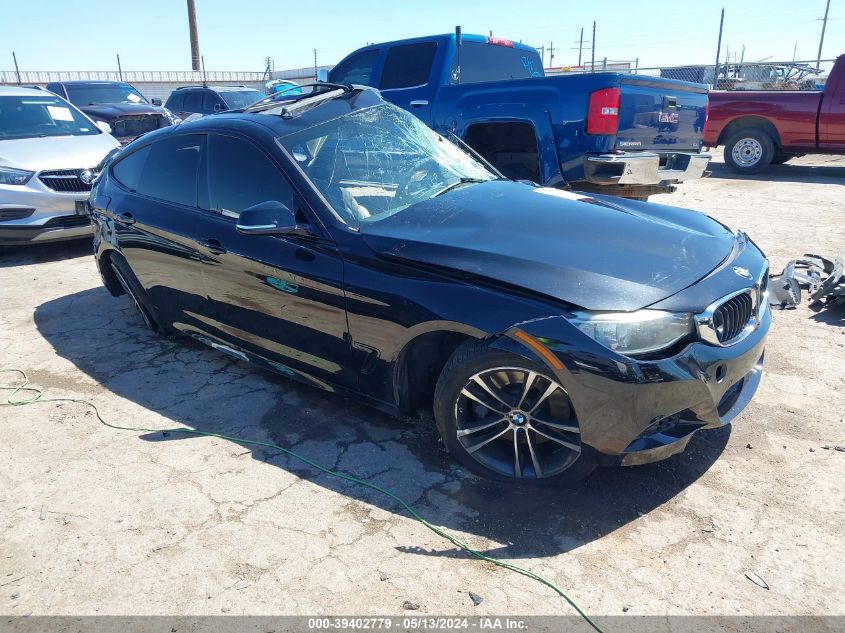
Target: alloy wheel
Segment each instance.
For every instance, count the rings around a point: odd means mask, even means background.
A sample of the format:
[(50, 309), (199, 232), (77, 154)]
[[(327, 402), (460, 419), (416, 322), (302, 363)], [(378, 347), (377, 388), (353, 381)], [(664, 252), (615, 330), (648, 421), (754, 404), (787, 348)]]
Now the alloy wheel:
[(517, 367), (494, 367), (473, 374), (460, 392), (455, 407), (458, 441), (470, 456), (486, 468), (506, 477), (536, 479), (553, 477), (570, 467), (581, 453), (580, 429), (567, 393), (559, 383), (536, 371)]

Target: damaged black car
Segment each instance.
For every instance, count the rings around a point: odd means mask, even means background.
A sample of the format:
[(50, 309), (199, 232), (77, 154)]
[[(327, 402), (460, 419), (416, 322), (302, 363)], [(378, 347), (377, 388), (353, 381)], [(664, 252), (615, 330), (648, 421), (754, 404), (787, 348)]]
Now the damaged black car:
[(430, 409), (446, 447), (467, 469), (496, 480), (571, 481), (583, 478), (599, 465), (640, 465), (682, 452), (695, 432), (728, 424), (749, 402), (759, 383), (771, 315), (767, 299), (768, 264), (764, 255), (744, 233), (733, 231), (703, 214), (673, 207), (576, 193), (507, 180), (467, 149), (434, 131), (369, 88), (321, 84), (310, 92), (152, 132), (126, 147), (100, 176), (91, 193), (96, 257), (105, 286), (114, 296), (128, 294), (149, 328), (188, 335), (227, 354), (330, 391), (343, 392), (396, 415)]

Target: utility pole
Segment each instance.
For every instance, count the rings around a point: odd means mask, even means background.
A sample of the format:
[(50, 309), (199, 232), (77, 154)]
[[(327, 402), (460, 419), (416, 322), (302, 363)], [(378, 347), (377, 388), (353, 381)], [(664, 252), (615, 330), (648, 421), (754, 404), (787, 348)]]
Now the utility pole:
[[(582, 56), (584, 41), (583, 37), (584, 33), (583, 26), (580, 31), (580, 38), (578, 42), (579, 46), (577, 48), (579, 52), (578, 59), (578, 66), (580, 67), (582, 64)], [(574, 46), (573, 49), (574, 51)]]
[(825, 13), (822, 19), (823, 24), (821, 33), (819, 46), (817, 58), (816, 70), (819, 70), (825, 33), (826, 27), (826, 23), (828, 19), (830, 0), (827, 0), (826, 5)]
[(314, 60), (314, 70), (315, 80), (316, 78), (318, 73), (317, 56), (317, 50), (315, 49), (313, 50)]
[(541, 46), (540, 46), (538, 50), (539, 50), (541, 57), (542, 64), (545, 69), (545, 46), (543, 45)]
[(719, 70), (719, 63), (721, 48), (721, 43), (723, 31), (724, 17), (724, 6), (721, 11), (720, 25), (719, 30), (717, 45), (716, 60), (714, 70), (713, 87), (716, 87)]
[(117, 62), (119, 78), (120, 81), (123, 81), (121, 64), (120, 59), (119, 52), (116, 56), (117, 58)]
[(597, 22), (593, 21), (592, 36), (592, 47), (591, 68), (591, 72), (594, 72), (595, 66), (595, 52), (596, 30), (596, 23)]
[(549, 63), (549, 67), (553, 66), (554, 53), (554, 49), (553, 42), (551, 42), (549, 48), (550, 59)]
[(203, 87), (207, 87), (207, 79), (205, 65), (204, 60), (204, 56), (202, 56), (201, 59), (202, 78), (203, 80)]
[(17, 85), (21, 85), (21, 78), (17, 60), (16, 55), (14, 51), (12, 51), (17, 81)]
[(192, 70), (197, 71), (201, 70), (201, 58), (199, 49), (196, 16), (195, 0), (187, 0), (190, 41), (191, 50)]

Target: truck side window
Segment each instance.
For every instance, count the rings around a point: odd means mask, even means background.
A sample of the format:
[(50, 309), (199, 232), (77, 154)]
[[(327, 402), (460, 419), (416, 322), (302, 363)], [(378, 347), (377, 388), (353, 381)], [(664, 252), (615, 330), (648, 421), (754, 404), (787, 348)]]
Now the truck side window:
[(542, 63), (538, 53), (518, 48), (475, 41), (464, 41), (460, 55), (461, 74), (460, 83), (476, 83), (494, 81), (523, 79), (542, 76)]
[(345, 84), (358, 84), (372, 86), (371, 80), (372, 78), (373, 67), (378, 56), (378, 50), (368, 50), (351, 57), (333, 69), (330, 75), (330, 82)]
[(436, 42), (422, 42), (411, 44), (394, 46), (389, 49), (382, 74), (380, 89), (395, 89), (419, 86), (428, 83), (436, 49)]

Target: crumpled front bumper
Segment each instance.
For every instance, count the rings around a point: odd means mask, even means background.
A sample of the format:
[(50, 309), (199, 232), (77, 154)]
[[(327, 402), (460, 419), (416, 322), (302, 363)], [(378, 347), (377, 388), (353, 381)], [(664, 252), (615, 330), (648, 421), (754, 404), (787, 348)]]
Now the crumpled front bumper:
[(693, 435), (700, 430), (717, 428), (728, 424), (747, 406), (757, 389), (761, 379), (766, 337), (772, 320), (771, 310), (765, 308), (760, 314), (758, 327), (746, 338), (736, 344), (723, 347), (700, 341), (691, 343), (673, 357), (652, 361), (642, 361), (615, 354), (595, 343), (556, 345), (550, 335), (556, 318), (520, 325), (521, 329), (538, 338), (564, 362), (564, 368), (555, 372), (570, 396), (579, 423), (582, 449), (588, 451), (603, 465), (633, 465), (658, 461), (683, 451)]
[(664, 182), (679, 182), (703, 177), (711, 157), (705, 153), (681, 152), (663, 153), (651, 152), (623, 153), (617, 154), (587, 154), (584, 159), (585, 181), (600, 185), (654, 185)]

